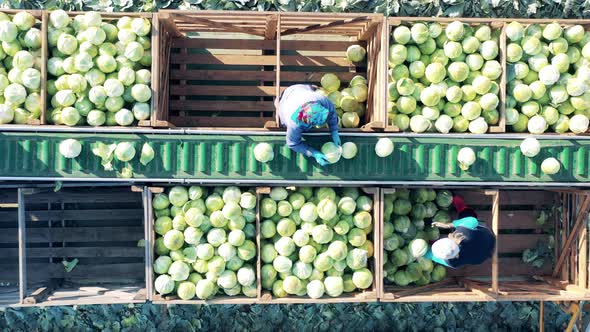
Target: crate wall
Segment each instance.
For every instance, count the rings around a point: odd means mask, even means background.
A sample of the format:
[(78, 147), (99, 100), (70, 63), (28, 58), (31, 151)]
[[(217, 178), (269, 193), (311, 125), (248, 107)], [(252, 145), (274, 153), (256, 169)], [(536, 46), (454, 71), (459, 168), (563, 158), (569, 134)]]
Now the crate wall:
[(18, 226), (18, 200), (17, 189), (4, 189), (0, 190), (0, 251), (3, 253), (0, 259), (0, 307), (17, 304), (19, 301), (19, 267)]
[[(118, 188), (97, 187), (93, 188), (65, 188), (57, 192), (45, 189), (23, 189), (25, 224), (24, 231), (25, 254), (24, 265), (20, 267), (24, 273), (25, 294), (22, 303), (26, 305), (56, 305), (79, 304), (122, 303), (142, 302), (146, 300), (145, 279), (145, 250), (140, 241), (144, 239), (143, 205), (141, 194), (131, 192), (129, 187)], [(69, 272), (64, 263), (71, 263), (77, 261)]]

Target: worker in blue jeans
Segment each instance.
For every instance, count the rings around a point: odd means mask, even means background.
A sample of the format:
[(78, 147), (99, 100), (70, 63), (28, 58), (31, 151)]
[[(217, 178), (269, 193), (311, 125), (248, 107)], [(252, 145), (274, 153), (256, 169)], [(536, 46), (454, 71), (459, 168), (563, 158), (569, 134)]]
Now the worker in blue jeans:
[(311, 85), (298, 84), (287, 88), (283, 93), (278, 104), (279, 108), (279, 117), (282, 126), (287, 128), (286, 137), (287, 144), (291, 149), (308, 157), (312, 157), (322, 166), (329, 164), (325, 155), (321, 152), (306, 145), (302, 140), (302, 134), (309, 131), (315, 127), (321, 127), (328, 124), (333, 142), (339, 147), (341, 143), (338, 132), (338, 117), (334, 106), (328, 98), (314, 90), (316, 89)]
[(435, 262), (451, 268), (457, 268), (467, 265), (474, 265), (481, 264), (493, 255), (496, 242), (494, 234), (485, 224), (479, 222), (476, 214), (474, 210), (466, 206), (463, 200), (460, 196), (453, 196), (453, 204), (459, 215), (459, 219), (448, 224), (436, 222), (431, 223), (433, 227), (448, 229), (455, 228), (454, 232), (450, 233), (447, 238), (440, 239), (433, 243), (431, 248), (425, 256)]

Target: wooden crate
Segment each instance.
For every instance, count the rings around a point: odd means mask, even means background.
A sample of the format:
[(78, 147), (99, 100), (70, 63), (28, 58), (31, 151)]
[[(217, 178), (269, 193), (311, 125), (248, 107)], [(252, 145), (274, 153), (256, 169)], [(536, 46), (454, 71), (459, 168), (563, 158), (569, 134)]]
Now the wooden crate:
[[(367, 109), (365, 115), (361, 119), (361, 130), (371, 131), (384, 128), (386, 121), (386, 114), (382, 112), (384, 99), (386, 74), (386, 52), (383, 41), (385, 29), (385, 21), (382, 15), (376, 14), (309, 13), (282, 13), (280, 19), (280, 85), (282, 90), (294, 84), (312, 84), (320, 86), (320, 78), (327, 73), (334, 73), (341, 79), (341, 87), (345, 87), (354, 76), (359, 75), (364, 76), (368, 82), (368, 89)], [(363, 46), (367, 51), (366, 61), (356, 64), (350, 62), (346, 57), (346, 51), (348, 47), (356, 44)], [(358, 131), (360, 128), (342, 128), (341, 131)], [(275, 127), (280, 125), (280, 121), (277, 115)]]
[[(157, 100), (159, 96), (156, 83), (157, 78), (156, 71), (157, 66), (156, 63), (159, 56), (159, 47), (158, 40), (156, 36), (156, 29), (152, 13), (140, 12), (100, 12), (103, 22), (113, 22), (125, 16), (133, 18), (141, 17), (150, 20), (151, 24), (151, 39), (152, 49), (151, 47), (152, 62), (150, 70), (151, 72), (151, 84), (152, 97), (150, 101), (151, 113), (150, 119), (138, 121), (137, 126), (142, 127), (147, 127), (151, 126), (155, 111), (155, 105), (157, 105)], [(45, 114), (49, 114), (51, 107), (50, 103), (51, 99), (47, 94), (47, 97), (42, 100), (46, 100), (47, 108), (46, 106)], [(68, 15), (73, 18), (78, 15), (83, 15), (87, 12), (68, 12)], [(42, 77), (42, 85), (45, 86), (49, 75), (44, 68), (45, 78)], [(48, 60), (51, 56), (47, 50), (47, 46), (44, 46), (47, 58)], [(48, 22), (49, 21), (45, 20), (44, 27), (46, 32)], [(50, 15), (50, 11), (42, 11), (48, 17)], [(45, 117), (43, 117), (43, 124), (46, 123)], [(64, 125), (60, 125), (60, 127), (68, 127)], [(44, 61), (44, 65), (46, 68), (46, 61)], [(134, 127), (124, 127), (131, 129)], [(45, 37), (48, 34), (44, 33)], [(87, 124), (85, 127), (89, 127)]]
[[(145, 248), (138, 245), (138, 241), (145, 239), (144, 212), (141, 194), (132, 192), (129, 187), (84, 187), (74, 188), (68, 187), (55, 192), (51, 189), (19, 189), (19, 247), (10, 249), (10, 255), (18, 254), (20, 258), (20, 304), (26, 306), (132, 303), (141, 303), (146, 301), (145, 268)], [(72, 261), (78, 258), (78, 263), (70, 272), (66, 271), (62, 261)]]
[[(260, 240), (259, 231), (260, 225), (259, 204), (257, 203), (257, 211), (255, 223), (256, 232), (257, 260), (256, 270), (257, 286), (257, 298), (248, 297), (242, 294), (235, 296), (217, 295), (210, 299), (206, 300), (201, 300), (196, 297), (191, 300), (182, 300), (175, 294), (168, 294), (164, 296), (156, 293), (154, 285), (156, 275), (153, 269), (153, 263), (157, 256), (154, 249), (156, 234), (153, 228), (155, 220), (152, 204), (153, 194), (165, 192), (166, 187), (150, 187), (145, 190), (147, 218), (148, 218), (148, 234), (146, 242), (147, 254), (149, 264), (146, 264), (147, 288), (148, 299), (155, 304), (254, 304), (259, 301), (261, 294), (259, 254), (260, 254)], [(261, 195), (270, 192), (270, 188), (264, 187), (256, 189), (257, 200), (259, 203)], [(213, 189), (212, 185), (209, 189)]]
[[(381, 251), (378, 250), (378, 244), (382, 225), (376, 220), (381, 220), (380, 199), (379, 188), (361, 188), (364, 194), (372, 198), (374, 207), (372, 213), (374, 223), (374, 227), (371, 239), (374, 245), (374, 256), (368, 260), (368, 269), (372, 271), (373, 275), (373, 282), (370, 288), (362, 291), (350, 293), (344, 293), (340, 296), (336, 297), (330, 297), (326, 295), (318, 299), (313, 299), (306, 296), (302, 297), (294, 296), (289, 296), (282, 298), (276, 298), (267, 290), (262, 290), (262, 295), (259, 303), (264, 304), (285, 304), (308, 303), (334, 303), (375, 302), (378, 298), (378, 290), (381, 289), (381, 281), (379, 269), (381, 256)], [(259, 267), (263, 264), (258, 254), (259, 259), (258, 262)]]
[[(369, 84), (369, 98), (367, 114), (364, 122), (366, 130), (383, 127), (384, 115), (379, 112), (385, 87), (383, 83), (385, 76), (378, 66), (384, 66), (385, 53), (382, 49), (383, 19), (382, 15), (314, 14), (200, 11), (196, 12), (165, 10), (155, 15), (155, 24), (160, 46), (160, 56), (157, 70), (158, 76), (158, 89), (161, 93), (156, 106), (157, 113), (152, 122), (155, 127), (245, 128), (249, 130), (276, 129), (280, 125), (275, 108), (275, 99), (288, 86), (297, 83), (319, 83), (322, 73), (337, 71), (345, 82), (357, 74), (368, 76)], [(359, 42), (368, 48), (368, 65), (356, 68), (345, 59), (346, 47)]]
[[(588, 287), (588, 250), (587, 229), (578, 224), (577, 232), (574, 227), (575, 221), (586, 219), (590, 202), (586, 193), (570, 192), (558, 193), (547, 190), (525, 190), (495, 189), (482, 191), (478, 190), (463, 189), (451, 191), (462, 196), (467, 204), (476, 210), (479, 220), (487, 223), (497, 235), (497, 243), (495, 252), (492, 258), (480, 265), (463, 267), (455, 270), (447, 269), (447, 278), (440, 282), (420, 287), (395, 287), (385, 285), (380, 293), (380, 300), (387, 302), (427, 302), (504, 301), (564, 301), (590, 299)], [(563, 267), (557, 267), (554, 261), (546, 260), (542, 267), (536, 268), (523, 262), (522, 255), (524, 250), (535, 247), (539, 243), (547, 243), (550, 237), (556, 237), (555, 261), (565, 251)], [(550, 219), (545, 226), (537, 225), (537, 219), (542, 211), (549, 211), (552, 207), (564, 204), (563, 216), (558, 215)], [(566, 252), (563, 248), (570, 236), (572, 245), (577, 251)], [(383, 250), (382, 241), (378, 250)], [(381, 267), (381, 279), (384, 274)]]
[[(387, 50), (389, 50), (393, 30), (400, 25), (410, 25), (419, 22), (429, 23), (436, 22), (440, 23), (443, 27), (454, 21), (459, 21), (474, 26), (484, 24), (488, 25), (493, 29), (500, 29), (501, 33), (499, 41), (499, 61), (502, 67), (502, 76), (496, 81), (499, 85), (500, 89), (499, 98), (499, 121), (497, 125), (489, 126), (488, 133), (502, 133), (506, 132), (505, 123), (506, 118), (505, 113), (506, 89), (506, 59), (505, 55), (506, 43), (506, 35), (504, 30), (505, 24), (505, 19), (471, 18), (434, 18), (400, 17), (392, 17), (387, 20), (387, 34), (385, 42), (387, 43)], [(397, 126), (390, 124), (387, 114), (387, 107), (388, 93), (386, 93), (384, 106), (387, 120), (385, 131), (394, 132), (399, 132), (400, 130)], [(387, 78), (387, 82), (390, 80)]]
[(175, 10), (164, 10), (155, 15), (156, 29), (160, 47), (160, 54), (157, 71), (160, 96), (157, 103), (156, 114), (152, 124), (156, 127), (172, 127), (263, 128), (265, 123), (274, 119), (274, 99), (277, 94), (278, 80), (277, 62), (278, 28), (279, 13), (258, 13), (203, 11), (194, 12)]
[[(48, 55), (47, 34), (48, 14), (46, 11), (38, 10), (33, 10), (1, 9), (0, 12), (7, 14), (11, 17), (15, 14), (19, 12), (25, 11), (31, 14), (38, 21), (34, 27), (38, 28), (41, 32), (42, 37), (41, 44), (41, 66), (40, 70), (41, 76), (41, 84), (39, 93), (41, 97), (41, 115), (39, 119), (29, 120), (28, 125), (40, 125), (46, 123), (47, 105), (47, 92), (46, 88), (47, 78), (47, 69), (46, 71)], [(2, 126), (9, 126), (15, 124), (5, 124), (0, 126), (0, 130)]]
[(17, 212), (18, 206), (16, 189), (2, 189), (0, 192), (0, 235), (0, 251), (3, 253), (0, 259), (0, 308), (16, 304), (19, 302), (18, 283), (19, 279), (18, 270), (19, 263), (18, 246), (18, 223)]
[[(548, 24), (553, 22), (557, 22), (563, 27), (569, 27), (575, 25), (582, 25), (587, 32), (590, 31), (590, 20), (586, 19), (527, 19), (516, 18), (512, 19), (503, 19), (506, 25), (512, 22), (517, 22), (521, 23), (525, 27), (532, 24)], [(576, 136), (581, 135), (585, 136), (590, 134), (590, 128), (585, 133), (579, 134), (575, 134), (571, 132), (564, 133), (546, 132), (545, 131), (544, 135), (559, 135)], [(505, 38), (505, 45), (507, 46), (510, 42), (509, 38)], [(508, 130), (506, 132), (512, 132), (514, 131)], [(506, 96), (509, 94), (506, 90)]]

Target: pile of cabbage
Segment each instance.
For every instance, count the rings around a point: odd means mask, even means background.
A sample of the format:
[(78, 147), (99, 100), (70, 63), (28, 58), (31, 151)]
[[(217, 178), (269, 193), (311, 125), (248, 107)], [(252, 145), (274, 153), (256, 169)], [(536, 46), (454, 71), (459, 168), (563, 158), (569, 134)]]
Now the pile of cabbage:
[[(358, 128), (361, 123), (361, 119), (365, 114), (368, 95), (368, 83), (365, 77), (358, 75), (354, 76), (350, 81), (348, 87), (344, 88), (340, 79), (336, 74), (329, 73), (323, 75), (320, 82), (321, 86), (317, 91), (328, 98), (335, 106), (339, 119), (339, 126), (346, 128)], [(347, 59), (354, 64), (364, 61), (366, 55), (366, 51), (361, 45), (351, 45), (347, 50)]]
[(433, 189), (422, 188), (418, 189), (398, 189), (392, 194), (384, 196), (383, 255), (384, 281), (389, 284), (394, 284), (400, 286), (406, 286), (412, 284), (421, 286), (444, 279), (446, 272), (444, 266), (435, 263), (431, 260), (423, 257), (430, 247), (429, 243), (438, 239), (440, 235), (438, 228), (430, 226), (432, 222), (451, 223), (451, 218), (449, 212), (452, 202), (452, 192), (445, 190), (436, 191)]
[(0, 13), (0, 62), (0, 124), (14, 123), (19, 124), (25, 124), (32, 120), (38, 120), (41, 116), (41, 99), (40, 95), (41, 79), (41, 48), (42, 38), (40, 21), (36, 20), (30, 13), (23, 11), (11, 15)]
[(337, 75), (332, 73), (327, 73), (321, 79), (321, 87), (317, 91), (327, 97), (335, 105), (339, 120), (339, 126), (346, 128), (355, 128), (359, 127), (361, 117), (365, 116), (368, 93), (367, 79), (362, 76), (358, 75), (352, 78), (348, 87), (341, 89), (341, 82)]
[(166, 193), (156, 194), (153, 199), (153, 208), (155, 212), (154, 230), (157, 236), (154, 249), (156, 256), (153, 266), (154, 272), (158, 275), (155, 281), (156, 292), (163, 295), (176, 294), (180, 299), (189, 300), (195, 297), (204, 300), (220, 295), (235, 296), (241, 294), (250, 297), (257, 297), (256, 260), (257, 248), (255, 242), (256, 229), (255, 225), (257, 200), (255, 193), (244, 188), (232, 187), (223, 187), (207, 188), (195, 186), (188, 187), (174, 186)]
[(280, 298), (288, 296), (308, 296), (315, 299), (325, 296), (335, 297), (348, 293), (369, 288), (373, 283), (373, 275), (370, 266), (374, 251), (371, 238), (374, 222), (372, 215), (374, 201), (356, 188), (345, 188), (341, 189), (300, 187), (293, 191), (275, 186), (268, 197), (263, 198), (260, 203), (261, 224), (260, 228), (261, 244), (261, 280), (263, 289), (271, 291), (274, 296)]
[(487, 132), (490, 125), (496, 125), (499, 121), (499, 83), (502, 72), (502, 67), (499, 61), (499, 29), (492, 30), (488, 25), (473, 26), (454, 21), (445, 27), (439, 23), (415, 23), (410, 26), (401, 25), (394, 28), (391, 38), (389, 52), (388, 117), (390, 124), (397, 126), (402, 131), (410, 130), (417, 133), (428, 132), (468, 132), (480, 134)]
[(507, 42), (506, 57), (508, 63), (506, 124), (511, 126), (513, 131), (540, 134), (549, 131), (560, 133), (571, 132), (578, 134), (588, 131), (590, 112), (590, 43), (590, 34), (580, 25), (562, 27), (558, 22), (544, 25), (532, 24), (525, 27), (521, 23), (511, 22), (506, 27)]
[(133, 18), (125, 16), (113, 21), (104, 20), (98, 12), (89, 12), (71, 17), (63, 10), (51, 11), (49, 18), (48, 42), (50, 54), (47, 65), (48, 76), (47, 89), (50, 100), (48, 107), (47, 122), (55, 124), (73, 126), (81, 125), (100, 126), (129, 126), (141, 120), (150, 119), (151, 79), (151, 22), (144, 18)]

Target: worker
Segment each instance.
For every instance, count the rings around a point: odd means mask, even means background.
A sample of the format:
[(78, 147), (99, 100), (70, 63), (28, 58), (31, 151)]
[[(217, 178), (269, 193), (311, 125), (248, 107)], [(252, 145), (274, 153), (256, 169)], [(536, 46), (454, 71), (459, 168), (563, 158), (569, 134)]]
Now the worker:
[(339, 147), (341, 143), (338, 132), (338, 117), (334, 106), (328, 98), (317, 92), (315, 87), (311, 85), (298, 84), (291, 86), (284, 91), (279, 102), (279, 117), (282, 126), (287, 128), (286, 137), (287, 144), (291, 149), (308, 157), (313, 157), (322, 167), (330, 163), (323, 153), (306, 145), (302, 140), (302, 134), (309, 131), (315, 127), (322, 127), (327, 123), (331, 133), (331, 137), (333, 141)]
[(459, 219), (447, 224), (448, 223), (433, 222), (431, 226), (443, 229), (453, 229), (455, 230), (446, 237), (435, 241), (425, 257), (430, 259), (435, 262), (451, 268), (459, 268), (465, 265), (476, 265), (482, 263), (492, 256), (495, 246), (496, 239), (493, 233), (485, 224), (478, 221), (477, 215), (473, 209), (466, 206), (463, 199), (459, 196), (453, 196), (453, 204), (459, 215)]

